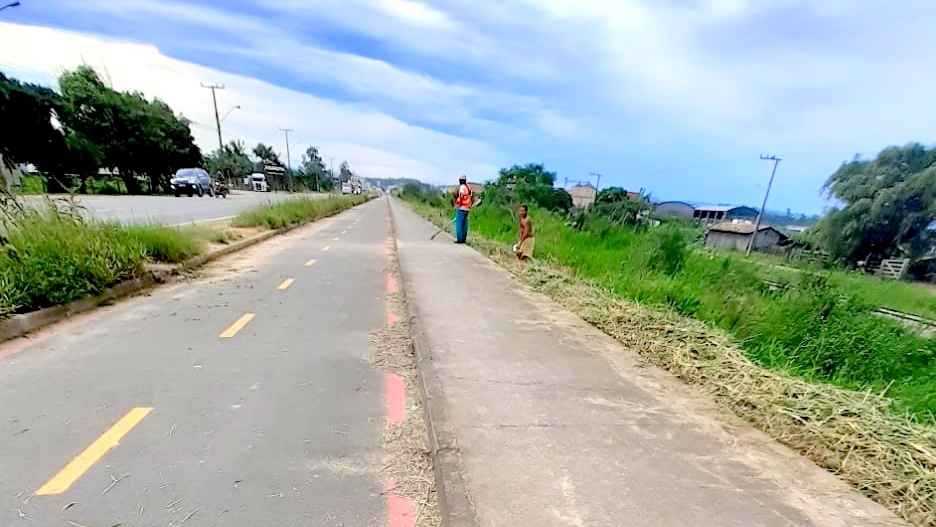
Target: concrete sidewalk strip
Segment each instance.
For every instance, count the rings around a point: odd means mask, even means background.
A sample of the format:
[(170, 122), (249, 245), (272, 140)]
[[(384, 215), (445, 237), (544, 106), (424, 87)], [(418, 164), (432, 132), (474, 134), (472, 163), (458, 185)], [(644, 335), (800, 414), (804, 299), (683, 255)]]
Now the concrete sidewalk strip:
[(895, 516), (803, 458), (792, 453), (749, 426), (706, 406), (689, 388), (662, 371), (640, 367), (635, 354), (544, 296), (531, 292), (471, 248), (429, 239), (435, 228), (395, 201), (392, 206), (405, 294), (414, 319), (414, 339), (431, 426), (430, 441), (436, 460), (442, 511), (449, 526), (578, 526), (715, 527), (866, 526), (903, 525)]

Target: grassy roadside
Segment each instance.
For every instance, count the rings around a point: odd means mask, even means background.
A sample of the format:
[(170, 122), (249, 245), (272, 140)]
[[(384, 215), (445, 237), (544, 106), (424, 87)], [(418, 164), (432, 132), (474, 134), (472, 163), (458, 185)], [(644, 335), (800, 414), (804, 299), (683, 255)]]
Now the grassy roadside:
[[(0, 318), (63, 304), (98, 295), (108, 288), (144, 275), (147, 264), (160, 263), (177, 264), (204, 253), (211, 245), (227, 244), (236, 238), (236, 233), (225, 230), (194, 226), (177, 228), (156, 224), (128, 225), (89, 219), (73, 201), (51, 199), (39, 206), (24, 207), (11, 196), (0, 196)], [(273, 229), (296, 225), (331, 215), (363, 202), (366, 198), (356, 196), (311, 200), (301, 199), (256, 207), (238, 216), (235, 226), (250, 226)]]
[[(778, 305), (758, 302), (746, 288), (761, 283), (750, 265), (738, 267), (733, 260), (714, 257), (707, 262), (693, 261), (695, 252), (687, 254), (671, 275), (666, 267), (667, 232), (652, 242), (630, 233), (612, 232), (584, 235), (565, 227), (562, 222), (543, 213), (535, 214), (538, 260), (531, 265), (519, 266), (507, 249), (515, 231), (499, 211), (479, 209), (472, 219), (472, 244), (535, 289), (546, 294), (651, 361), (711, 394), (719, 403), (846, 480), (861, 491), (916, 525), (936, 525), (936, 426), (906, 414), (886, 394), (889, 382), (876, 389), (880, 382), (866, 382), (859, 388), (857, 379), (832, 385), (818, 372), (809, 372), (803, 367), (816, 359), (811, 355), (795, 366), (797, 349), (779, 356), (784, 341), (778, 333), (789, 330), (789, 324), (775, 329), (768, 341), (778, 354), (773, 362), (750, 351), (751, 338), (743, 339), (703, 313), (716, 314), (719, 301), (729, 308), (720, 313), (727, 317), (734, 305), (771, 310), (766, 322), (787, 319), (803, 327), (803, 338), (815, 338), (838, 350), (838, 355), (826, 353), (821, 364), (840, 365), (855, 373), (881, 372), (894, 364), (903, 368), (913, 367), (915, 359), (888, 356), (906, 353), (898, 339), (915, 338), (899, 327), (851, 318), (849, 311), (858, 305), (841, 301), (822, 284), (781, 297), (767, 291), (758, 292)], [(448, 212), (420, 202), (409, 203), (419, 213), (441, 226), (448, 218)], [(881, 340), (877, 358), (859, 353), (870, 350), (865, 331)], [(830, 310), (825, 321), (814, 316), (813, 306), (817, 298)], [(681, 291), (697, 293), (691, 314), (675, 301), (694, 297)], [(713, 289), (712, 298), (683, 281), (691, 280)], [(647, 253), (662, 262), (663, 268), (654, 270)], [(930, 390), (931, 384), (921, 383), (921, 394)], [(917, 395), (904, 391), (904, 398)], [(858, 328), (841, 327), (850, 323)]]
[(372, 197), (361, 195), (353, 196), (336, 196), (323, 199), (300, 198), (258, 206), (240, 214), (231, 222), (234, 227), (256, 227), (268, 229), (280, 229), (327, 217), (367, 201)]

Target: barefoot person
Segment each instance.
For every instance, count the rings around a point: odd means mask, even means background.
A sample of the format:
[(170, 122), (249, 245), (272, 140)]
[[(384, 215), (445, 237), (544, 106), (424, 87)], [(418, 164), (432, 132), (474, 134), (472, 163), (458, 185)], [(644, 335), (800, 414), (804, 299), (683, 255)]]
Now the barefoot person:
[(525, 261), (532, 257), (534, 246), (533, 224), (528, 215), (528, 209), (526, 205), (521, 205), (518, 210), (519, 220), (519, 229), (520, 233), (519, 240), (515, 247), (515, 253), (519, 261)]

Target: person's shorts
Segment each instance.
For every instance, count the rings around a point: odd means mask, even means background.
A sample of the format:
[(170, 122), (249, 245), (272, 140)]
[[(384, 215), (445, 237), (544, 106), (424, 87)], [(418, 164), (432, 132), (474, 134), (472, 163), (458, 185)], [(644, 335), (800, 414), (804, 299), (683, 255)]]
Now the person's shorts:
[(533, 253), (535, 242), (534, 238), (530, 237), (522, 241), (519, 245), (516, 250), (516, 254), (524, 258), (531, 258)]

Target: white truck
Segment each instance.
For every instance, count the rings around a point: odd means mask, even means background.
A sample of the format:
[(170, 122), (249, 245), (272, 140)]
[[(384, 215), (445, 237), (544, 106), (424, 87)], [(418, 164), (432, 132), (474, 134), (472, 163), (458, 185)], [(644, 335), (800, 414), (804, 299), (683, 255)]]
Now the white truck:
[(252, 173), (244, 179), (244, 184), (249, 190), (259, 192), (268, 192), (269, 188), (266, 175), (262, 173)]

